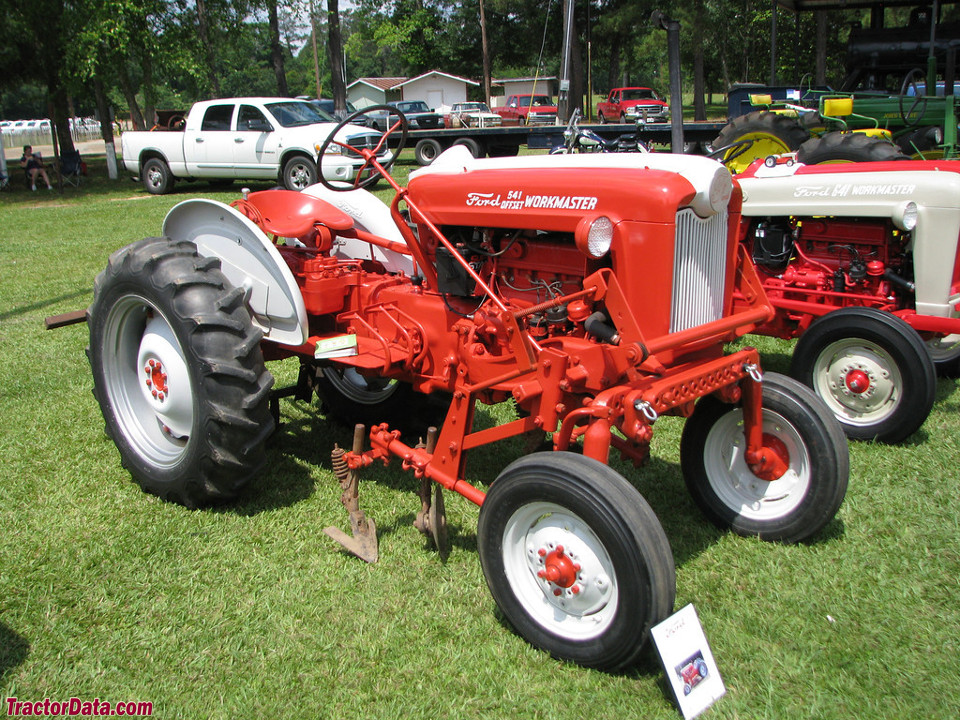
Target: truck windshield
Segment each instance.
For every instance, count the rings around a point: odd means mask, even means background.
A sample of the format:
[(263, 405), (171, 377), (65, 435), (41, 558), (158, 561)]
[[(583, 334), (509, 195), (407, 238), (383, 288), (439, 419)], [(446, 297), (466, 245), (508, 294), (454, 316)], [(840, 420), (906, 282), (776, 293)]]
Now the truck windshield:
[(310, 104), (300, 101), (291, 101), (287, 102), (266, 103), (266, 108), (282, 127), (295, 127), (326, 122), (328, 121)]
[(659, 99), (653, 90), (644, 88), (634, 88), (632, 89), (625, 89), (623, 92), (623, 100), (654, 100)]
[(430, 111), (426, 104), (420, 100), (416, 102), (399, 102), (396, 106), (400, 111), (405, 113), (416, 112), (428, 112)]
[(525, 107), (545, 107), (553, 105), (549, 96), (520, 96), (520, 106)]

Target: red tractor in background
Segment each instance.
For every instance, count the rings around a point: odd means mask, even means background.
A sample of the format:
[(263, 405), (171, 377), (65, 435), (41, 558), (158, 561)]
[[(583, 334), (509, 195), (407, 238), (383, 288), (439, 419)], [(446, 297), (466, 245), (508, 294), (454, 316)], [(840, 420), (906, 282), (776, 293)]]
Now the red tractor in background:
[(898, 443), (920, 428), (934, 403), (937, 373), (955, 376), (960, 370), (960, 165), (955, 161), (899, 161), (808, 166), (772, 157), (756, 163), (736, 178), (743, 192), (742, 239), (777, 315), (755, 332), (785, 338), (798, 338), (789, 374), (815, 390), (838, 417), (849, 437)]
[[(265, 442), (274, 425), (270, 409), (272, 379), (264, 360), (300, 358), (300, 396), (321, 390), (331, 411), (352, 422), (363, 419), (350, 452), (334, 450), (333, 464), (351, 520), (352, 535), (329, 533), (367, 561), (376, 559), (376, 528), (358, 506), (358, 473), (368, 464), (397, 458), (422, 481), (417, 526), (443, 542), (442, 487), (479, 504), (478, 547), (486, 582), (508, 621), (534, 646), (589, 667), (620, 668), (637, 660), (652, 626), (673, 611), (676, 574), (669, 543), (653, 511), (633, 485), (606, 464), (611, 449), (638, 464), (647, 458), (656, 419), (664, 414), (686, 417), (681, 444), (683, 478), (693, 497), (711, 521), (739, 533), (787, 543), (814, 537), (838, 512), (848, 481), (848, 451), (840, 426), (818, 397), (793, 379), (760, 372), (757, 350), (747, 347), (726, 355), (723, 345), (770, 322), (774, 314), (749, 258), (739, 243), (741, 193), (724, 167), (703, 157), (656, 155), (572, 155), (477, 160), (457, 146), (411, 176), (408, 189), (395, 184), (370, 148), (341, 148), (362, 155), (375, 173), (354, 187), (316, 185), (301, 193), (278, 190), (247, 194), (231, 206), (208, 200), (186, 200), (168, 213), (162, 238), (148, 238), (115, 252), (97, 282), (88, 317), (94, 392), (123, 463), (144, 490), (190, 507), (229, 499), (263, 468)], [(476, 448), (517, 435), (551, 436), (550, 451), (527, 454), (506, 467), (486, 492), (465, 478), (465, 457)], [(426, 444), (411, 446), (384, 420), (411, 412), (432, 395), (450, 398), (440, 430), (421, 428)], [(473, 427), (476, 404), (508, 401), (516, 403), (518, 419), (486, 430)], [(361, 187), (383, 175), (397, 192), (389, 208)], [(403, 115), (398, 116), (388, 133), (407, 134)]]

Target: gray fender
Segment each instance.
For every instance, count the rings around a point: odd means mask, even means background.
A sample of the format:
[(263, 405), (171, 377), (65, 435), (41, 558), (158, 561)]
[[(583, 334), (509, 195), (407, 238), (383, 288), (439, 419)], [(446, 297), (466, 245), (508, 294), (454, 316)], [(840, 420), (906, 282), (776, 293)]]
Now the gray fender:
[(169, 211), (163, 223), (163, 234), (175, 240), (187, 240), (196, 243), (200, 256), (220, 258), (222, 271), (234, 286), (244, 288), (254, 324), (263, 331), (264, 339), (291, 345), (300, 345), (307, 341), (307, 314), (301, 292), (292, 273), (271, 240), (250, 220), (232, 207), (216, 201), (201, 199), (191, 199), (178, 204)]
[[(355, 226), (359, 229), (389, 240), (404, 244), (405, 241), (394, 221), (389, 208), (384, 202), (365, 189), (358, 189), (342, 192), (332, 190), (319, 183), (305, 188), (302, 192), (326, 201), (353, 218)], [(345, 259), (371, 259), (379, 261), (388, 272), (395, 273), (403, 272), (408, 275), (412, 275), (414, 270), (413, 262), (411, 257), (352, 238), (336, 237), (332, 255)]]

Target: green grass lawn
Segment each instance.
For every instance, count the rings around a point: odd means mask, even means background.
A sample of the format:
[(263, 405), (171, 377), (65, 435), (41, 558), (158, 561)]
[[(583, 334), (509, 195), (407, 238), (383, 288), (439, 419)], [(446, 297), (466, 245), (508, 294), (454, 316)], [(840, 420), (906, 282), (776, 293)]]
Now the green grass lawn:
[[(121, 466), (91, 392), (85, 324), (44, 331), (43, 317), (88, 306), (93, 280), (115, 248), (159, 232), (164, 215), (176, 202), (199, 195), (229, 202), (239, 194), (183, 183), (172, 196), (153, 197), (128, 180), (107, 182), (102, 160), (93, 160), (86, 185), (60, 194), (16, 188), (0, 196), (0, 672), (0, 698), (66, 700), (151, 701), (158, 718), (664, 718), (679, 718), (654, 656), (626, 674), (607, 674), (555, 661), (514, 635), (502, 621), (484, 583), (476, 548), (477, 508), (456, 495), (445, 496), (453, 550), (444, 564), (411, 524), (419, 507), (414, 478), (395, 464), (365, 472), (360, 502), (379, 527), (381, 561), (372, 567), (344, 554), (321, 532), (328, 524), (348, 528), (329, 461), (333, 443), (349, 444), (349, 432), (325, 420), (314, 403), (281, 401), (282, 427), (268, 451), (268, 467), (237, 503), (216, 510), (190, 511), (142, 493)], [(955, 718), (960, 712), (960, 691), (953, 675), (960, 652), (960, 509), (960, 391), (955, 380), (940, 379), (935, 409), (921, 430), (900, 447), (852, 444), (850, 489), (838, 517), (814, 543), (786, 547), (719, 532), (701, 516), (686, 492), (679, 468), (680, 419), (659, 419), (651, 462), (641, 469), (613, 463), (651, 502), (670, 540), (677, 565), (677, 607), (695, 603), (728, 690), (706, 717), (737, 719)], [(521, 452), (518, 442), (473, 457), (470, 478), (486, 483)], [(786, 369), (791, 344), (758, 339), (768, 369)], [(510, 406), (480, 409), (479, 422), (493, 425), (513, 415)], [(273, 366), (280, 386), (293, 381), (296, 363)]]

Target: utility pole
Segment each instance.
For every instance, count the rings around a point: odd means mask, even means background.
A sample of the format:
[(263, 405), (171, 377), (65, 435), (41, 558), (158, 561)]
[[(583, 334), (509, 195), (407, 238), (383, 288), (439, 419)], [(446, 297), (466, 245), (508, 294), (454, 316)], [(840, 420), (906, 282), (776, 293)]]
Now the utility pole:
[(668, 51), (668, 59), (670, 82), (671, 143), (671, 152), (682, 154), (684, 150), (681, 73), (680, 60), (680, 22), (669, 18), (659, 11), (654, 11), (651, 15), (651, 23), (667, 31)]

